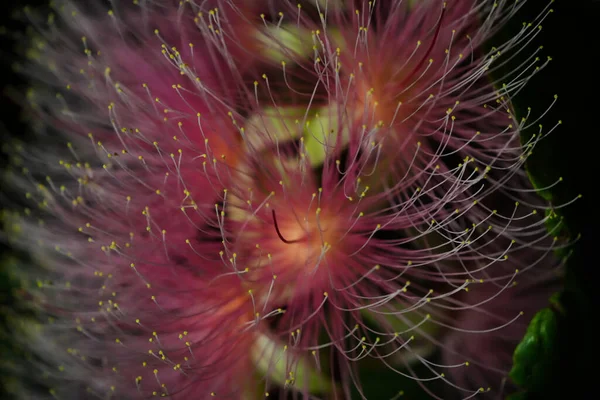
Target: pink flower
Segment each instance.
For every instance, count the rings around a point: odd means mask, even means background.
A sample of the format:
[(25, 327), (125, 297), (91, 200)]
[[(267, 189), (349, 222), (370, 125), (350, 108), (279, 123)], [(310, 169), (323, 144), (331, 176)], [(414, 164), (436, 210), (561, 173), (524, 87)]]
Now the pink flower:
[[(41, 325), (47, 345), (30, 338), (52, 374), (51, 396), (82, 396), (87, 385), (97, 396), (198, 398), (223, 397), (246, 399), (289, 392), (348, 399), (353, 386), (365, 398), (357, 369), (370, 361), (416, 379), (434, 398), (477, 396), (498, 380), (487, 372), (506, 374), (513, 349), (528, 320), (551, 293), (549, 273), (557, 264), (550, 252), (559, 245), (545, 229), (541, 211), (551, 207), (535, 195), (522, 165), (544, 131), (522, 145), (519, 134), (536, 122), (529, 115), (518, 121), (510, 100), (541, 67), (533, 56), (503, 78), (490, 79), (489, 73), (526, 46), (549, 11), (489, 52), (484, 46), (520, 6), (472, 0), (410, 2), (393, 1), (215, 2), (137, 2), (107, 10), (95, 1), (85, 11), (69, 0), (55, 7), (61, 22), (46, 26), (27, 12), (37, 30), (25, 69), (39, 83), (28, 95), (39, 135), (36, 144), (15, 146), (14, 155), (22, 173), (13, 183), (31, 203), (25, 211), (7, 214), (16, 244), (30, 251), (36, 263), (22, 275), (39, 283), (30, 291), (40, 314), (49, 314), (56, 323)], [(505, 331), (511, 339), (499, 349), (489, 344)], [(430, 370), (428, 378), (414, 374), (415, 363)], [(440, 362), (429, 360), (436, 347), (443, 353)], [(442, 382), (443, 392), (428, 386)]]

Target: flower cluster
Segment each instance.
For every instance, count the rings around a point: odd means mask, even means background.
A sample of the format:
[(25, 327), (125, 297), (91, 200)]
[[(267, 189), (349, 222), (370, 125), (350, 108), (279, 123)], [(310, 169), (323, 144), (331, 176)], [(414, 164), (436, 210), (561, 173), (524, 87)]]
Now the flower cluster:
[[(545, 64), (537, 49), (529, 49), (549, 8), (503, 43), (488, 48), (488, 41), (520, 10), (520, 1), (441, 0), (173, 1), (133, 0), (134, 4), (56, 1), (49, 17), (23, 10), (33, 28), (22, 72), (32, 77), (32, 88), (27, 94), (36, 135), (34, 143), (17, 141), (7, 149), (15, 166), (10, 177), (13, 190), (24, 195), (27, 207), (3, 212), (12, 242), (30, 253), (31, 265), (18, 271), (39, 319), (19, 321), (19, 333), (35, 359), (26, 374), (49, 388), (48, 398), (93, 398), (254, 399), (266, 397), (368, 398), (360, 379), (360, 369), (386, 369), (414, 380), (433, 398), (466, 398), (502, 393), (513, 350), (534, 312), (544, 305), (556, 284), (554, 250), (562, 245), (546, 227), (551, 207), (532, 190), (523, 166), (537, 142), (549, 132), (541, 129), (523, 144), (520, 132), (538, 124), (533, 116), (516, 117), (511, 100)], [(497, 72), (525, 47), (532, 53), (506, 75)]]

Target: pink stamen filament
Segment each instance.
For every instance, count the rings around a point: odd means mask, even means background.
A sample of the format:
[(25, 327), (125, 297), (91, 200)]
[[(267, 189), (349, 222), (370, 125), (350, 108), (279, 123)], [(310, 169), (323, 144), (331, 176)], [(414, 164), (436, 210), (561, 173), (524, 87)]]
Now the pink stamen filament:
[(445, 11), (445, 6), (441, 12), (440, 18), (436, 27), (436, 31), (427, 51), (411, 72), (398, 86), (402, 86), (411, 80), (423, 65), (426, 60), (431, 53), (436, 42), (439, 36)]

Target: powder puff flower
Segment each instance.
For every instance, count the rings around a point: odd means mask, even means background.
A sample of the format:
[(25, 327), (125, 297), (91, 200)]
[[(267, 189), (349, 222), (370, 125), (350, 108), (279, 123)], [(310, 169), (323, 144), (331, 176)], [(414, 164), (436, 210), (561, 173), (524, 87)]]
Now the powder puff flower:
[[(498, 390), (514, 346), (536, 308), (542, 306), (554, 287), (552, 250), (562, 245), (545, 226), (549, 205), (535, 195), (523, 168), (529, 153), (548, 132), (543, 129), (521, 144), (521, 132), (537, 124), (533, 116), (516, 117), (511, 100), (544, 65), (536, 50), (505, 77), (493, 74), (534, 39), (550, 8), (508, 40), (488, 50), (487, 43), (521, 6), (474, 0), (436, 1), (252, 1), (133, 1), (134, 5), (60, 2), (46, 22), (28, 10), (24, 12), (36, 29), (23, 71), (36, 82), (27, 94), (37, 134), (34, 143), (17, 143), (9, 150), (15, 166), (10, 185), (28, 201), (27, 209), (4, 212), (13, 243), (31, 252), (34, 264), (20, 274), (34, 285), (27, 290), (38, 313), (53, 320), (26, 326), (40, 333), (27, 336), (31, 348), (42, 361), (36, 364), (56, 397), (85, 396), (85, 391), (100, 397), (248, 398), (289, 393), (337, 398), (368, 397), (361, 387), (359, 368), (374, 364), (415, 380), (434, 398), (471, 397)], [(491, 345), (496, 337), (507, 338), (501, 349)], [(419, 364), (427, 375), (414, 371)], [(431, 354), (441, 350), (441, 361)]]

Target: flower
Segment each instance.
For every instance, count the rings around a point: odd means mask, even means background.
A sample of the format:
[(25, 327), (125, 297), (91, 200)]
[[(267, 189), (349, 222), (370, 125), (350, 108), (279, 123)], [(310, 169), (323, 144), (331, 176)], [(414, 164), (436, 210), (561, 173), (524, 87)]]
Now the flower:
[[(38, 136), (33, 144), (16, 143), (9, 151), (17, 168), (10, 180), (30, 204), (24, 210), (4, 212), (15, 245), (27, 249), (35, 262), (20, 274), (37, 285), (28, 289), (37, 312), (55, 322), (33, 324), (39, 332), (26, 340), (43, 360), (39, 374), (51, 376), (50, 396), (83, 396), (83, 389), (100, 396), (186, 398), (284, 396), (288, 392), (350, 399), (352, 389), (365, 398), (358, 370), (370, 362), (416, 380), (429, 395), (471, 397), (502, 389), (488, 371), (506, 375), (511, 353), (532, 312), (552, 294), (556, 262), (551, 252), (562, 245), (537, 211), (551, 208), (532, 189), (523, 166), (543, 131), (521, 144), (520, 133), (535, 123), (529, 115), (518, 121), (511, 100), (542, 67), (534, 56), (506, 75), (492, 80), (490, 73), (531, 41), (550, 9), (498, 47), (486, 51), (486, 43), (520, 6), (472, 0), (410, 2), (318, 1), (299, 3), (265, 1), (141, 2), (105, 9), (96, 1), (83, 8), (70, 1), (60, 2), (46, 24), (27, 9), (25, 13), (37, 29), (23, 71), (32, 75), (36, 85), (27, 94)], [(496, 336), (512, 339), (495, 356), (489, 346)], [(415, 372), (415, 364), (425, 368), (427, 377)]]

